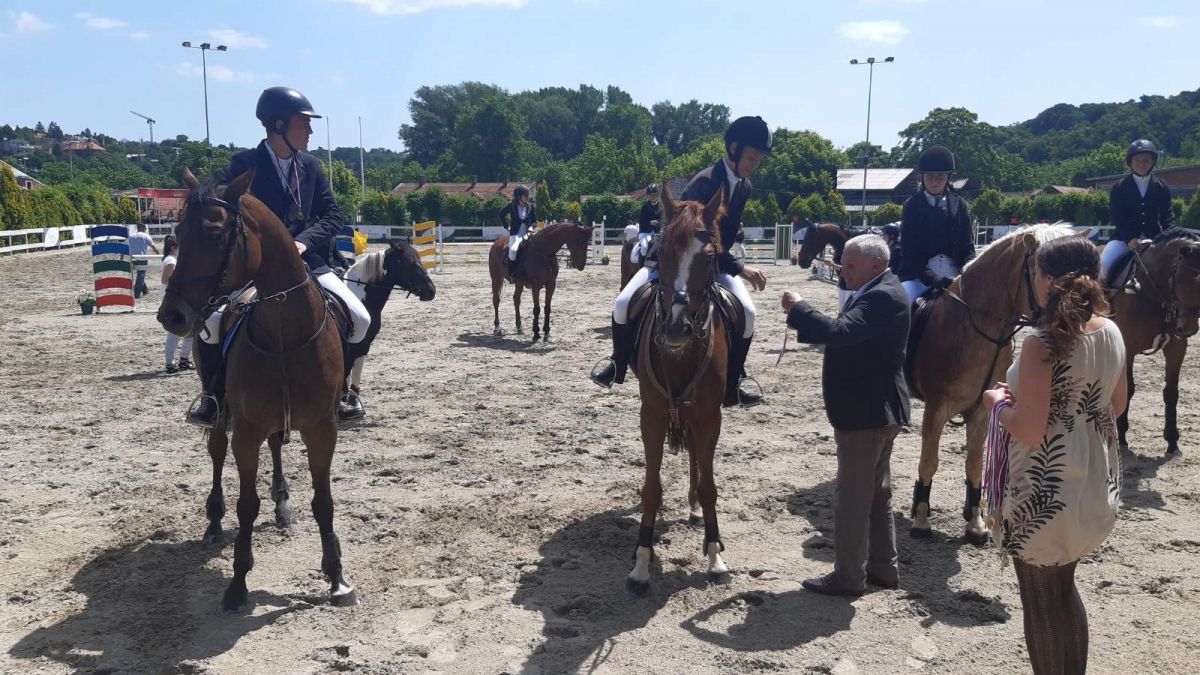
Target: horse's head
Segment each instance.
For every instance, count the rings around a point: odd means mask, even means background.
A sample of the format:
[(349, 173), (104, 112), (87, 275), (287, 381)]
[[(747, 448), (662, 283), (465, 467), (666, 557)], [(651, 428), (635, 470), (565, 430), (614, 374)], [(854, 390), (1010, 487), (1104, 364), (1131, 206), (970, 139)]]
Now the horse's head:
[(664, 190), (662, 200), (668, 224), (662, 238), (662, 246), (658, 256), (660, 294), (658, 311), (662, 322), (663, 346), (672, 351), (679, 351), (695, 336), (702, 335), (710, 327), (712, 310), (709, 290), (714, 278), (714, 259), (723, 250), (718, 223), (723, 212), (724, 185), (706, 205), (695, 202), (673, 202), (669, 189)]
[(969, 262), (962, 276), (968, 280), (960, 283), (971, 288), (972, 296), (969, 301), (977, 306), (990, 308), (992, 312), (999, 314), (1011, 314), (1013, 318), (1034, 315), (1037, 309), (1032, 275), (1033, 259), (1040, 244), (1065, 236), (1079, 236), (1068, 223), (1033, 225), (1006, 235), (988, 245), (975, 259)]
[(1159, 236), (1154, 243), (1143, 255), (1144, 262), (1154, 277), (1154, 285), (1163, 298), (1164, 305), (1174, 304), (1174, 324), (1171, 328), (1174, 335), (1187, 339), (1200, 332), (1200, 238), (1188, 231), (1180, 229), (1171, 229)]
[(828, 244), (837, 245), (839, 241), (844, 244), (847, 237), (838, 225), (830, 223), (817, 224), (811, 222), (805, 227), (799, 253), (797, 255), (799, 265), (805, 269), (810, 267), (814, 259), (820, 255)]
[(158, 320), (167, 331), (183, 337), (193, 337), (211, 313), (229, 293), (243, 287), (252, 280), (261, 260), (261, 252), (256, 239), (247, 238), (243, 219), (242, 195), (247, 194), (254, 172), (249, 170), (229, 184), (223, 185), (210, 178), (201, 184), (186, 168), (183, 178), (189, 190), (175, 233), (179, 246), (176, 266), (157, 315)]
[(381, 283), (397, 287), (416, 295), (423, 302), (433, 300), (437, 290), (416, 249), (404, 240), (389, 240), (389, 249), (385, 252), (383, 261), (384, 275)]
[(570, 255), (572, 267), (580, 271), (584, 269), (587, 261), (593, 230), (591, 226), (576, 223), (568, 226), (571, 228), (566, 244)]

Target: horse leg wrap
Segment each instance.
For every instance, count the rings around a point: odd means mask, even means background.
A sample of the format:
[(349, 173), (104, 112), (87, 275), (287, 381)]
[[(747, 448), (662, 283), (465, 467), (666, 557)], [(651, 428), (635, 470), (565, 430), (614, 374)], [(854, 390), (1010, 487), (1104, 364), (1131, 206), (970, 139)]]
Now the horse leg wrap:
[(633, 557), (636, 559), (637, 548), (644, 547), (651, 550), (651, 559), (653, 559), (654, 527), (640, 527), (639, 530), (638, 538)]
[(912, 509), (910, 517), (916, 517), (918, 505), (923, 504), (929, 505), (930, 495), (932, 484), (926, 485), (918, 478), (915, 483), (914, 487), (912, 505)]
[(323, 551), (322, 560), (322, 570), (332, 581), (337, 582), (341, 580), (342, 564), (341, 562), (342, 554), (338, 537), (334, 533), (329, 533), (321, 536), (322, 547)]
[(717, 543), (721, 552), (724, 552), (725, 548), (720, 538), (719, 533), (718, 525), (714, 523), (715, 524), (705, 524), (705, 534), (702, 552), (706, 554), (708, 553), (708, 545), (711, 543)]
[(972, 487), (968, 479), (966, 483), (966, 501), (964, 506), (963, 515), (964, 520), (969, 522), (972, 518), (974, 510), (980, 507), (982, 487)]

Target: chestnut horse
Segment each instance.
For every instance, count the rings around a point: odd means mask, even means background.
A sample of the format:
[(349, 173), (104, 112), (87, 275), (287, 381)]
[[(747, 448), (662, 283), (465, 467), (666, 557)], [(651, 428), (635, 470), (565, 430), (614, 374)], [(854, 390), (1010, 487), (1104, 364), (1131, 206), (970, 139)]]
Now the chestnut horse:
[[(550, 325), (551, 303), (559, 270), (557, 253), (565, 245), (570, 254), (572, 268), (582, 271), (586, 264), (592, 232), (592, 227), (569, 223), (556, 223), (547, 226), (528, 237), (522, 244), (519, 258), (521, 283), (516, 283), (513, 298), (516, 320), (516, 330), (518, 334), (523, 334), (520, 306), (522, 291), (525, 286), (529, 286), (533, 300), (533, 342), (537, 342), (543, 334), (547, 342), (550, 338)], [(509, 236), (504, 234), (493, 244), (489, 254), (489, 268), (495, 317), (494, 322), (495, 335), (501, 335), (499, 315), (500, 293), (505, 281), (513, 282), (508, 275), (507, 257)], [(539, 333), (539, 320), (540, 308), (538, 290), (545, 288), (545, 315), (544, 324)]]
[(939, 445), (944, 426), (957, 413), (966, 419), (966, 498), (963, 512), (966, 540), (976, 544), (985, 543), (988, 531), (979, 511), (983, 445), (987, 430), (987, 409), (980, 403), (983, 390), (996, 381), (1002, 381), (1013, 357), (1012, 339), (1022, 324), (1022, 318), (1032, 313), (1033, 295), (1031, 272), (1032, 257), (1040, 243), (1075, 233), (1068, 224), (1034, 225), (998, 239), (976, 257), (929, 309), (927, 322), (913, 353), (908, 354), (911, 394), (926, 403), (921, 426), (922, 444), (918, 478), (914, 488), (911, 535), (917, 538), (930, 538), (930, 488), (939, 463)]
[[(220, 477), (232, 428), (232, 445), (239, 477), (238, 528), (234, 554), (234, 576), (222, 599), (227, 609), (242, 607), (247, 597), (246, 577), (253, 567), (252, 536), (260, 505), (256, 484), (261, 444), (269, 441), (279, 480), (279, 451), (295, 428), (305, 444), (314, 493), (311, 507), (321, 535), (322, 568), (329, 582), (332, 605), (357, 605), (356, 593), (343, 575), (340, 544), (334, 532), (330, 472), (337, 437), (336, 406), (343, 384), (343, 358), (338, 331), (319, 287), (304, 266), (289, 232), (267, 206), (247, 192), (254, 173), (250, 170), (226, 186), (210, 180), (201, 184), (187, 171), (184, 179), (190, 190), (176, 233), (181, 244), (178, 262), (157, 315), (165, 330), (182, 337), (195, 337), (209, 315), (239, 290), (253, 283), (258, 297), (225, 315), (242, 325), (226, 345), (226, 392), (217, 423), (209, 436), (208, 447), (213, 463), (213, 485), (206, 504), (210, 524), (204, 540), (221, 541), (221, 522), (225, 509)], [(284, 501), (275, 512), (282, 525), (290, 524), (291, 514)]]
[(705, 529), (704, 548), (709, 560), (709, 580), (726, 582), (730, 575), (720, 553), (725, 549), (720, 539), (716, 511), (717, 493), (713, 471), (714, 454), (721, 427), (721, 411), (727, 374), (728, 345), (723, 318), (715, 306), (714, 259), (723, 246), (717, 224), (723, 210), (723, 187), (706, 206), (696, 202), (673, 203), (668, 190), (663, 191), (664, 212), (669, 223), (664, 233), (658, 255), (659, 278), (652, 303), (645, 310), (640, 322), (638, 355), (635, 365), (641, 400), (640, 426), (645, 455), (645, 480), (642, 492), (642, 514), (634, 567), (627, 579), (628, 588), (638, 594), (648, 591), (656, 516), (662, 500), (661, 470), (664, 440), (668, 439), (673, 450), (687, 447), (690, 472), (689, 499), (692, 523), (702, 514)]
[[(1140, 252), (1134, 264), (1134, 272), (1141, 289), (1135, 294), (1118, 294), (1113, 300), (1114, 320), (1119, 327), (1124, 339), (1130, 399), (1134, 395), (1133, 363), (1136, 355), (1153, 353), (1161, 349), (1165, 359), (1166, 375), (1163, 390), (1165, 417), (1163, 437), (1167, 442), (1166, 454), (1171, 457), (1179, 453), (1179, 432), (1177, 423), (1178, 385), (1182, 365), (1188, 346), (1187, 339), (1197, 333), (1200, 310), (1200, 235), (1186, 230), (1173, 228), (1157, 236), (1149, 246)], [(1128, 410), (1117, 421), (1121, 449), (1127, 450)]]
[(846, 243), (852, 234), (836, 223), (830, 223), (814, 224), (810, 223), (805, 229), (800, 249), (796, 256), (798, 264), (805, 269), (810, 267), (814, 259), (820, 256), (824, 251), (827, 245), (833, 247), (833, 264), (840, 264), (842, 254)]

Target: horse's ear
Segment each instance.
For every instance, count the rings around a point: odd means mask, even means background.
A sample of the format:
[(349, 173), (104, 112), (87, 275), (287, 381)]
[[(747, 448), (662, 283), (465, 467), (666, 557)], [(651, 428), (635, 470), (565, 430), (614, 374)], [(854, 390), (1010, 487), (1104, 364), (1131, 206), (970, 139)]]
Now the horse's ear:
[(199, 181), (189, 169), (185, 167), (182, 176), (184, 183), (188, 189), (194, 189), (199, 185)]
[(1030, 232), (1021, 233), (1021, 242), (1027, 250), (1035, 250), (1038, 246), (1038, 241), (1036, 236)]
[(671, 195), (670, 185), (664, 184), (661, 197), (664, 212), (668, 222), (673, 221), (678, 211), (677, 205)]
[(243, 195), (249, 193), (249, 187), (253, 180), (256, 170), (252, 167), (236, 178), (225, 190), (225, 198), (227, 201), (240, 198)]
[(705, 206), (702, 215), (702, 221), (706, 228), (711, 230), (716, 228), (717, 220), (721, 212), (723, 206), (725, 191), (725, 186), (722, 184), (717, 191)]
[(1075, 233), (1074, 236), (1078, 237), (1087, 238), (1090, 236), (1092, 229), (1090, 228), (1086, 228), (1083, 230)]

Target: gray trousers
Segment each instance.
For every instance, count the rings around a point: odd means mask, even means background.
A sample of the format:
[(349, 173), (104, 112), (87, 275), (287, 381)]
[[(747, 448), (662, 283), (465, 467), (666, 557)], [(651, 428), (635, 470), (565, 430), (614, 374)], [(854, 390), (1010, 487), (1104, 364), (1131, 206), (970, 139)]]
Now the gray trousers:
[(890, 461), (894, 440), (900, 429), (897, 425), (860, 431), (835, 431), (838, 464), (835, 517), (835, 573), (842, 584), (851, 589), (864, 589), (866, 573), (885, 581), (898, 581), (897, 555), (894, 522), (891, 503), (892, 493)]

